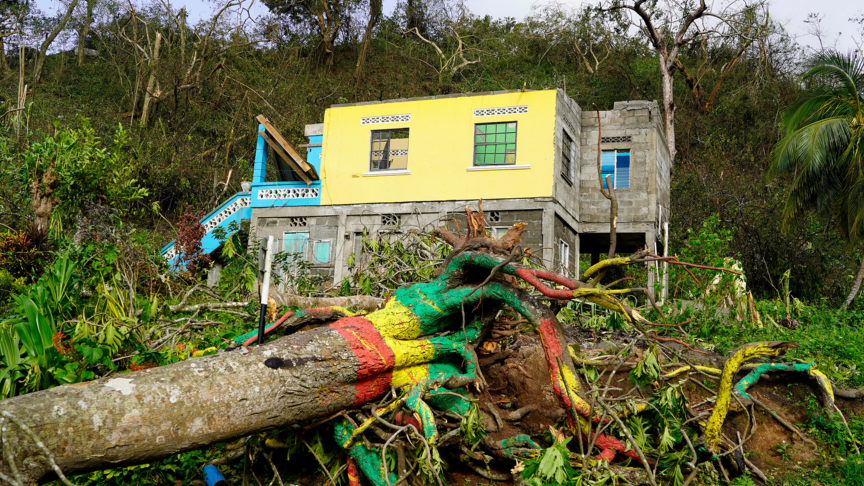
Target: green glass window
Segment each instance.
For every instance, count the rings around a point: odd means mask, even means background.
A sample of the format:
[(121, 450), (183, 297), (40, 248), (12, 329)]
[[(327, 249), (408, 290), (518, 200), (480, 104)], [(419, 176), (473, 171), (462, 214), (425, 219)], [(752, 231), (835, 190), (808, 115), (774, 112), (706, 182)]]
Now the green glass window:
[(504, 122), (501, 123), (476, 124), (474, 134), (474, 166), (515, 164), (516, 158), (516, 140), (517, 122)]

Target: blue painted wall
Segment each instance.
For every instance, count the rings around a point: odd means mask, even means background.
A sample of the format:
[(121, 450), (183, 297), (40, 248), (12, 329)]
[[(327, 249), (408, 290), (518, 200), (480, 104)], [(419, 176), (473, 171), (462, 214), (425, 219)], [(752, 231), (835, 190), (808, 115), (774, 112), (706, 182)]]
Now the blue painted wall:
[[(314, 206), (320, 205), (322, 185), (320, 180), (308, 185), (302, 182), (264, 182), (266, 170), (267, 156), (266, 143), (260, 134), (257, 139), (256, 154), (253, 172), (252, 189), (252, 208), (279, 207)], [(293, 189), (317, 188), (318, 195), (314, 197), (270, 199), (259, 199), (259, 193), (260, 189)], [(317, 172), (321, 175), (321, 147), (312, 147), (308, 149), (307, 163), (314, 166)], [(322, 144), (323, 135), (309, 137), (309, 144)], [(259, 132), (265, 129), (259, 124)]]

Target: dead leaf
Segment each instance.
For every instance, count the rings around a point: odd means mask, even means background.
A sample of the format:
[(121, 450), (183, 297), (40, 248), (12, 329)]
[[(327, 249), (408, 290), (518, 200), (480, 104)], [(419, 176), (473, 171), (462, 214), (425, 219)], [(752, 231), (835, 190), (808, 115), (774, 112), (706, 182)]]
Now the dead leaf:
[(563, 442), (564, 442), (565, 438), (564, 433), (553, 426), (550, 425), (549, 428), (550, 433), (552, 436), (554, 440), (555, 444), (559, 444)]
[(482, 344), (481, 349), (484, 351), (488, 353), (494, 353), (498, 351), (499, 346), (497, 342), (487, 341), (486, 341)]

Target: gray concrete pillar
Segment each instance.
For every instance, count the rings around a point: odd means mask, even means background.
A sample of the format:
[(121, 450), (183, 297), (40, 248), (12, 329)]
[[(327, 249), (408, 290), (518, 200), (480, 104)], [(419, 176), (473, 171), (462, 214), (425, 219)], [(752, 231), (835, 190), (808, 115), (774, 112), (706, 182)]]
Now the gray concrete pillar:
[(574, 266), (575, 272), (574, 274), (576, 279), (579, 279), (581, 276), (580, 259), (581, 261), (580, 240), (580, 235), (581, 234), (577, 233), (574, 235), (575, 247), (574, 251), (576, 260)]
[[(657, 275), (656, 268), (656, 263), (652, 262), (647, 264), (647, 288), (651, 295), (654, 296), (654, 285)], [(652, 253), (656, 253), (656, 236), (653, 229), (645, 233), (645, 248)]]
[(555, 232), (555, 213), (554, 209), (547, 206), (543, 209), (542, 222), (542, 245), (543, 247), (542, 256), (546, 269), (553, 269), (554, 257), (556, 247)]
[(337, 233), (335, 253), (333, 262), (334, 274), (333, 281), (334, 285), (338, 285), (343, 279), (346, 271), (345, 262), (351, 252), (351, 242), (350, 233), (346, 239), (347, 225), (347, 215), (337, 213)]

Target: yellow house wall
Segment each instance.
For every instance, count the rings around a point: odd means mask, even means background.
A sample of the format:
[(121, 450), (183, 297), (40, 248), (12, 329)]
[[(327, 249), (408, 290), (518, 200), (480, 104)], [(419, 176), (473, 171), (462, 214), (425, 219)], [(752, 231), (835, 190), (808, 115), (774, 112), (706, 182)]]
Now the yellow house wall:
[[(551, 197), (553, 184), (555, 113), (556, 91), (549, 90), (399, 102), (331, 108), (325, 112), (322, 151), (322, 184), (321, 205), (453, 200)], [(516, 165), (531, 165), (529, 169), (467, 171), (473, 164), (473, 136), (475, 123), (513, 122), (517, 122)], [(369, 171), (371, 131), (388, 128), (409, 128), (408, 175), (362, 176)], [(517, 106), (528, 105), (528, 113), (479, 117), (473, 117), (473, 109)], [(411, 114), (411, 122), (360, 125), (360, 117), (366, 117)]]

